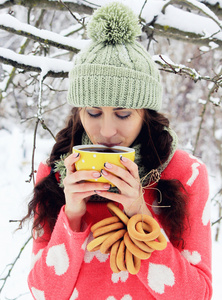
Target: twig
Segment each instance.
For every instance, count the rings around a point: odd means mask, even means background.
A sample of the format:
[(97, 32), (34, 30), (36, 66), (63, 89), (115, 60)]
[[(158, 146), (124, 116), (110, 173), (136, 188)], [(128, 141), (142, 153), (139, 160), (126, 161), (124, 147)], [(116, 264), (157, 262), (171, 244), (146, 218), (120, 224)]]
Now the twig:
[(33, 179), (33, 183), (35, 186), (35, 180), (34, 176), (35, 170), (34, 165), (35, 155), (36, 143), (37, 131), (39, 123), (40, 122), (42, 122), (42, 87), (44, 78), (44, 74), (42, 73), (41, 73), (39, 81), (39, 91), (38, 104), (38, 108), (36, 124), (34, 132), (33, 148), (32, 155), (32, 163), (31, 172), (29, 176), (30, 177), (30, 181), (29, 182)]
[(214, 83), (216, 88), (222, 87), (221, 76), (222, 74), (220, 73), (212, 78), (208, 76), (203, 76), (198, 73), (195, 69), (187, 67), (188, 66), (183, 65), (179, 65), (172, 62), (168, 62), (162, 55), (158, 55), (161, 59), (165, 64), (164, 64), (158, 59), (154, 59), (156, 63), (158, 63), (163, 68), (159, 70), (161, 70), (179, 75), (183, 75), (188, 76), (195, 82), (202, 80), (203, 80)]
[(43, 129), (49, 132), (51, 136), (52, 136), (55, 141), (56, 139), (54, 135), (51, 130), (47, 127), (44, 121), (45, 120), (41, 120), (41, 124)]
[(220, 218), (215, 221), (211, 223), (211, 227), (212, 226), (218, 223), (222, 220), (222, 215)]
[(34, 173), (35, 173), (34, 162), (35, 153), (36, 145), (37, 129), (40, 121), (41, 120), (37, 118), (35, 127), (34, 132), (33, 142), (32, 157), (31, 170), (31, 174), (30, 172), (29, 179), (25, 181), (29, 183), (32, 181), (33, 178), (33, 183), (35, 186), (35, 182)]
[(63, 5), (65, 6), (63, 7), (67, 7), (66, 8), (70, 13), (75, 20), (80, 24), (84, 27), (82, 28), (85, 28), (85, 17), (79, 20), (72, 12), (68, 5), (66, 4), (61, 0), (58, 1)]
[(159, 56), (170, 68), (172, 70), (174, 74), (179, 73), (174, 69), (176, 68), (172, 67), (172, 65), (165, 60), (162, 56), (163, 55), (159, 55)]
[(142, 12), (147, 2), (147, 0), (145, 0), (141, 8), (141, 10), (139, 16), (140, 21), (141, 19)]
[(32, 238), (32, 236), (30, 236), (26, 242), (24, 244), (20, 250), (17, 256), (14, 261), (10, 264), (11, 266), (11, 267), (8, 271), (7, 275), (3, 278), (0, 278), (1, 281), (3, 281), (3, 284), (0, 289), (0, 293), (1, 293), (7, 281), (10, 276), (13, 269), (16, 263), (20, 257), (25, 248), (29, 242)]
[[(210, 90), (208, 94), (207, 100), (203, 106), (203, 109), (201, 114), (201, 118), (200, 122), (199, 127), (196, 138), (193, 153), (194, 156), (195, 154), (197, 147), (200, 136), (201, 130), (202, 130), (202, 126), (204, 121), (204, 117), (206, 112), (207, 106), (211, 100), (210, 101), (211, 96), (214, 92), (218, 90), (219, 86), (221, 85), (220, 80), (220, 78), (222, 74), (222, 68), (220, 72), (220, 73), (214, 77), (218, 78), (214, 83), (213, 87)], [(219, 78), (219, 82), (218, 84), (218, 80)]]

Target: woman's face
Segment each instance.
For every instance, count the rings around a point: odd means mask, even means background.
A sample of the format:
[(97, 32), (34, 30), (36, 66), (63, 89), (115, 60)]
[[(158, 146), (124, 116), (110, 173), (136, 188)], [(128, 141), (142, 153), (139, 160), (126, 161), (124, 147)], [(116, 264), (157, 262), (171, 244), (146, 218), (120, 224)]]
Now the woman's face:
[(93, 144), (100, 144), (105, 145), (109, 147), (116, 146), (124, 146), (129, 147), (137, 137), (141, 129), (143, 121), (144, 110), (140, 109), (140, 110), (120, 108), (110, 107), (88, 107), (80, 109), (80, 119), (85, 130), (90, 139)]

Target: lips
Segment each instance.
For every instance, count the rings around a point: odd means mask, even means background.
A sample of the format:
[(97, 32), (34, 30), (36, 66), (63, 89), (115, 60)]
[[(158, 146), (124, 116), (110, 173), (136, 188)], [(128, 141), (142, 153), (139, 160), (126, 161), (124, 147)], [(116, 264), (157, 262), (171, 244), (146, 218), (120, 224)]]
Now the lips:
[(107, 143), (99, 143), (99, 144), (110, 148), (111, 147), (118, 146), (122, 143), (121, 142), (119, 143), (111, 143), (113, 144)]

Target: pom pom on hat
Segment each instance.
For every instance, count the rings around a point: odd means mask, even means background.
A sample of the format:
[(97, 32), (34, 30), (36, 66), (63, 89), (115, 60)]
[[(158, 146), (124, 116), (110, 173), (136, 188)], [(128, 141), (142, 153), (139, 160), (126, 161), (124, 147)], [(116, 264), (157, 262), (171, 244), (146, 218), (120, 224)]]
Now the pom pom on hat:
[(131, 9), (121, 3), (117, 2), (113, 2), (109, 4), (102, 7), (95, 12), (92, 18), (87, 27), (88, 31), (88, 35), (93, 41), (102, 42), (106, 44), (113, 44), (132, 43), (136, 40), (134, 39), (141, 34), (141, 29), (138, 23), (138, 19)]

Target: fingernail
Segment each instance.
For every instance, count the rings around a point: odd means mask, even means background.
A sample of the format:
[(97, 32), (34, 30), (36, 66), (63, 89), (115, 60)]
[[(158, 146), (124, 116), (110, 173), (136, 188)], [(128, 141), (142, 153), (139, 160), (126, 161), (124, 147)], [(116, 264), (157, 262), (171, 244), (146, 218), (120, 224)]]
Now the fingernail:
[(100, 178), (101, 177), (101, 173), (97, 172), (95, 172), (91, 175), (95, 178)]
[(80, 154), (81, 153), (73, 153), (74, 158), (77, 158)]
[(102, 175), (108, 176), (107, 175), (109, 174), (103, 169), (101, 169), (101, 171)]
[(120, 159), (121, 160), (124, 162), (127, 162), (128, 160), (125, 156), (124, 158), (121, 154)]
[(113, 168), (112, 167), (112, 165), (110, 163), (106, 162), (105, 164), (104, 162), (104, 166), (109, 169)]

